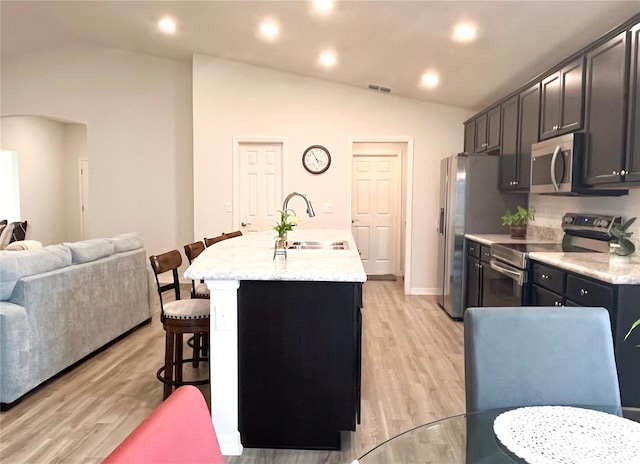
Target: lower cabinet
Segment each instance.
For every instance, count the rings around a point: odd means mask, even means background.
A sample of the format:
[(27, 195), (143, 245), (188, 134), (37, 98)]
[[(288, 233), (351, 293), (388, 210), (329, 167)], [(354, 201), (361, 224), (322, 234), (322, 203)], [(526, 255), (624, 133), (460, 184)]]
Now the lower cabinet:
[(640, 407), (640, 347), (640, 332), (634, 331), (625, 342), (624, 338), (634, 321), (640, 318), (640, 285), (615, 285), (580, 275), (538, 262), (533, 261), (531, 266), (532, 296), (531, 305), (536, 306), (560, 306), (603, 307), (608, 310), (611, 323), (621, 393), (622, 405), (629, 407)]
[(238, 290), (239, 402), (239, 427), (243, 446), (265, 448), (320, 449), (340, 449), (340, 431), (355, 430), (360, 414), (361, 331), (362, 283), (348, 282), (263, 281), (242, 281)]
[(484, 270), (485, 266), (489, 266), (490, 254), (491, 246), (481, 245), (480, 243), (468, 240), (466, 242), (466, 267), (465, 271), (466, 277), (466, 285), (465, 308), (483, 306), (483, 298), (482, 294), (483, 290)]

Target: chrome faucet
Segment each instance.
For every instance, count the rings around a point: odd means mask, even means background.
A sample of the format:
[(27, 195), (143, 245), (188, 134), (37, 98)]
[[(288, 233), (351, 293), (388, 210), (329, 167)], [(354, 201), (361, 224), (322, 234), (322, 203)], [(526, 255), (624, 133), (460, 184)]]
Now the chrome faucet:
[(307, 213), (309, 217), (314, 217), (315, 213), (311, 203), (309, 199), (307, 198), (305, 194), (297, 192), (291, 192), (285, 199), (283, 203), (283, 206), (282, 211), (287, 211), (288, 207), (288, 203), (291, 198), (295, 196), (299, 196), (301, 197), (305, 200), (307, 207)]

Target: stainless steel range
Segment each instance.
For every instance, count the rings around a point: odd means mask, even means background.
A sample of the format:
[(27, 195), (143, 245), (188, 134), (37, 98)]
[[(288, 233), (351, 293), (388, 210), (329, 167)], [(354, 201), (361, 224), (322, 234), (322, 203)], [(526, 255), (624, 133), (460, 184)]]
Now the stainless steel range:
[(490, 269), (483, 274), (483, 306), (519, 306), (529, 304), (528, 286), (529, 266), (528, 253), (533, 252), (608, 252), (608, 242), (614, 238), (611, 232), (613, 224), (621, 222), (621, 216), (568, 213), (562, 217), (562, 228), (565, 234), (561, 243), (524, 243), (492, 244), (491, 249)]

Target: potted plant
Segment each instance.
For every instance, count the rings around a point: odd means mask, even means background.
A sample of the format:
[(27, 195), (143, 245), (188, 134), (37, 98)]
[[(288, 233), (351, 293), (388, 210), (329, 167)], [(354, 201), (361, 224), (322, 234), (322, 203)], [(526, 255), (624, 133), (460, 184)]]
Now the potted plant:
[(292, 230), (297, 224), (301, 218), (289, 213), (288, 210), (280, 211), (279, 209), (280, 218), (273, 228), (278, 234), (278, 239), (277, 248), (284, 248), (287, 237), (287, 232)]
[(616, 238), (610, 242), (610, 256), (614, 259), (626, 261), (629, 261), (631, 256), (635, 251), (635, 244), (628, 239), (634, 233), (628, 231), (629, 227), (635, 222), (636, 217), (634, 217), (621, 224), (614, 224), (611, 229), (613, 234)]
[(526, 229), (529, 220), (533, 220), (535, 217), (535, 209), (532, 207), (527, 209), (518, 205), (517, 210), (514, 214), (509, 210), (501, 217), (503, 225), (509, 226), (512, 239), (513, 238), (522, 238), (526, 237)]

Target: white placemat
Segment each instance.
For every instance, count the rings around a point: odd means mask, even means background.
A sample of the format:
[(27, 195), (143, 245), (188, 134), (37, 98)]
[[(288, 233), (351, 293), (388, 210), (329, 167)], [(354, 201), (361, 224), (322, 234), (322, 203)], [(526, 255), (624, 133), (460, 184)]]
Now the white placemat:
[(597, 463), (636, 464), (640, 463), (640, 424), (618, 416), (594, 410), (561, 406), (520, 407), (503, 413), (494, 420), (494, 433), (502, 444), (510, 451), (520, 458), (531, 464), (546, 463)]

